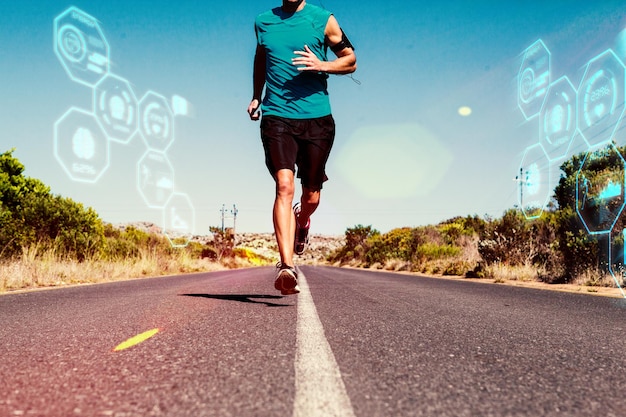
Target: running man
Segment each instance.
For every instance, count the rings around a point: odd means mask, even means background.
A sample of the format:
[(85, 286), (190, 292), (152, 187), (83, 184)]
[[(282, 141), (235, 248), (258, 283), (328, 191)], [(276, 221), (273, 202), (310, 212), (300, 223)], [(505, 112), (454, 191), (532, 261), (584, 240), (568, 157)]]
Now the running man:
[[(247, 110), (251, 120), (261, 120), (261, 137), (265, 153), (266, 165), (277, 184), (273, 212), (273, 221), (280, 257), (275, 287), (284, 295), (299, 293), (297, 277), (293, 259), (295, 253), (302, 254), (308, 241), (310, 217), (318, 206), (323, 182), (327, 180), (325, 166), (335, 137), (335, 126), (331, 111), (327, 88), (328, 74), (348, 74), (356, 71), (356, 57), (353, 48), (332, 13), (320, 7), (306, 4), (305, 0), (282, 0), (282, 5), (257, 16), (255, 23), (257, 46), (254, 60), (253, 81), (253, 96)], [(301, 201), (292, 208), (295, 191), (296, 165), (302, 188)], [(327, 48), (332, 50), (337, 57), (331, 61), (327, 59)]]

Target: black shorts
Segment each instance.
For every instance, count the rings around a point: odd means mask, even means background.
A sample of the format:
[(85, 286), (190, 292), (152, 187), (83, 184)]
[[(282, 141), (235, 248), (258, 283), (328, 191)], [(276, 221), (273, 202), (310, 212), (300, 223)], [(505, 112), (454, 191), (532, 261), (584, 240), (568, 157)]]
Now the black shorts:
[(328, 179), (325, 172), (325, 167), (334, 141), (335, 131), (335, 123), (331, 114), (320, 118), (308, 119), (291, 119), (275, 116), (263, 116), (261, 123), (261, 136), (265, 153), (265, 160), (267, 168), (274, 177), (280, 169), (291, 169), (294, 173), (297, 165), (297, 177), (300, 178), (303, 186), (315, 190), (320, 190), (324, 181)]

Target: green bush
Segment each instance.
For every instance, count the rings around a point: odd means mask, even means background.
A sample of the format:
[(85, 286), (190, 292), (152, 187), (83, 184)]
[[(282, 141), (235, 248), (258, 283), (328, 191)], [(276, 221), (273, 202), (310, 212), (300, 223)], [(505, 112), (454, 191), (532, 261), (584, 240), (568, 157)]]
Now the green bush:
[(463, 261), (453, 261), (446, 265), (443, 271), (442, 270), (442, 275), (455, 276), (466, 276), (468, 272), (472, 272), (475, 267), (467, 262)]
[(440, 259), (456, 257), (461, 253), (461, 248), (453, 244), (462, 236), (467, 236), (474, 232), (466, 230), (461, 223), (450, 223), (441, 227), (429, 226), (414, 228), (407, 227), (394, 229), (382, 235), (370, 227), (364, 227), (360, 225), (347, 229), (346, 234), (346, 244), (329, 256), (329, 261), (334, 262), (347, 263), (357, 261), (366, 266), (383, 265), (390, 261), (398, 261), (406, 263), (406, 268), (411, 268), (411, 264), (420, 264)]
[(329, 254), (327, 260), (332, 263), (338, 262), (340, 263), (344, 263), (352, 261), (363, 262), (367, 262), (366, 259), (368, 253), (373, 243), (380, 234), (378, 231), (369, 226), (364, 226), (359, 224), (351, 228), (347, 228), (345, 234), (345, 243), (343, 247)]
[(165, 256), (171, 254), (173, 250), (172, 246), (164, 235), (142, 231), (133, 226), (129, 226), (124, 228), (117, 228), (110, 224), (106, 224), (104, 228), (104, 233), (106, 241), (103, 252), (104, 259), (117, 260), (131, 258), (138, 258), (142, 256), (146, 253), (152, 253), (161, 254)]
[(449, 245), (440, 245), (436, 243), (427, 242), (418, 246), (413, 258), (416, 262), (424, 262), (453, 257), (458, 256), (461, 252), (461, 248), (455, 246)]

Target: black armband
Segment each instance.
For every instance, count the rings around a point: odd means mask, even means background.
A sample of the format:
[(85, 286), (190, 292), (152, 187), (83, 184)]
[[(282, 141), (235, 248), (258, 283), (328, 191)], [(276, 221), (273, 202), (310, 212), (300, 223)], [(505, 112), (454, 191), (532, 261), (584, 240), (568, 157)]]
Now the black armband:
[(351, 43), (347, 37), (342, 29), (341, 30), (342, 34), (342, 38), (340, 42), (334, 45), (330, 46), (331, 50), (336, 53), (346, 48), (350, 48), (354, 50), (355, 50), (354, 46)]

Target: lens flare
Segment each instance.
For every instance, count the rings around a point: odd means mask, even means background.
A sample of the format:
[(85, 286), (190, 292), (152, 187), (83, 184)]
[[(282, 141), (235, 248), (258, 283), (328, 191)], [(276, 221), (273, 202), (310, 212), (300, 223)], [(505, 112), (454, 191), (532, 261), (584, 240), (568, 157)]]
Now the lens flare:
[(469, 116), (472, 114), (472, 110), (470, 107), (466, 106), (461, 106), (460, 108), (459, 106), (458, 113), (459, 115), (465, 117)]
[(351, 137), (335, 159), (336, 168), (348, 183), (352, 187), (367, 197), (376, 199), (397, 198), (404, 198), (420, 195), (427, 195), (439, 185), (440, 181), (451, 165), (452, 159), (451, 152), (430, 132), (418, 124), (403, 124), (399, 125), (387, 125), (369, 126), (358, 129)]

